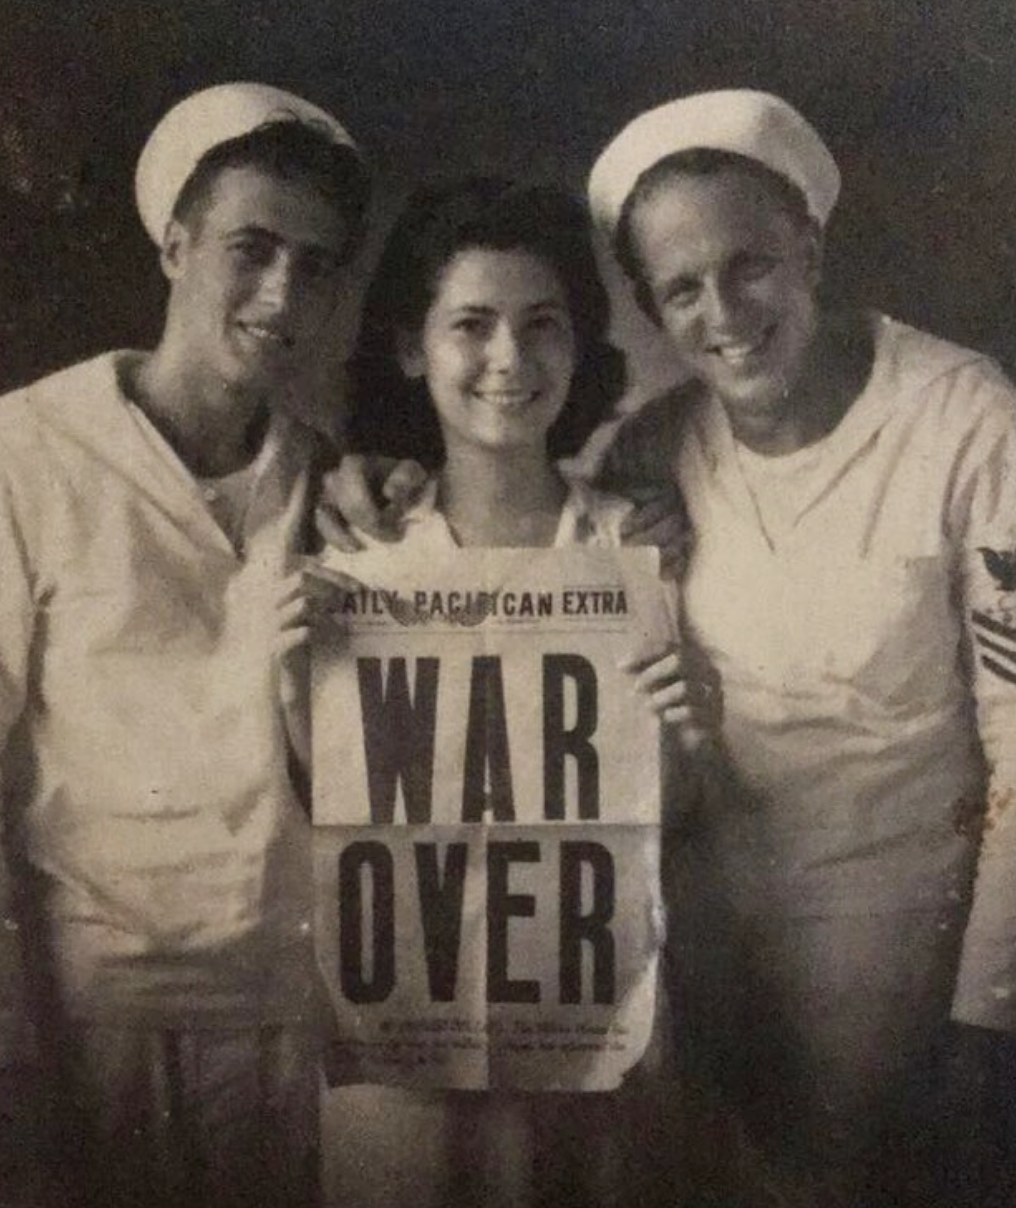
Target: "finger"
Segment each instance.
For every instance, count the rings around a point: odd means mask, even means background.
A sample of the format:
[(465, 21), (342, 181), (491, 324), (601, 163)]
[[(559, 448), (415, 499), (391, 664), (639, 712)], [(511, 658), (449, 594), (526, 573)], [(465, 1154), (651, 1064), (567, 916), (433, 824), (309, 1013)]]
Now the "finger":
[(300, 571), (297, 583), (289, 588), (276, 605), (276, 617), (279, 629), (284, 630), (307, 624), (314, 626), (327, 617), (345, 615), (345, 604), (350, 594), (350, 587), (356, 582), (351, 580), (340, 584)]
[(682, 671), (680, 657), (675, 653), (671, 653), (650, 663), (634, 675), (633, 687), (637, 692), (648, 693), (656, 691), (676, 681), (680, 681), (683, 690), (685, 681)]
[(689, 754), (694, 754), (708, 747), (713, 738), (712, 732), (708, 729), (695, 724), (694, 721), (683, 720), (673, 724), (672, 728), (682, 750)]
[(344, 639), (348, 631), (346, 618), (331, 611), (323, 611), (310, 607), (305, 616), (296, 619), (289, 626), (278, 631), (275, 648), (283, 654), (311, 640), (325, 640), (332, 645), (339, 639)]
[(303, 595), (304, 589), (303, 571), (299, 570), (286, 576), (279, 585), (279, 595), (276, 603), (278, 608), (282, 609), (293, 600)]
[(285, 658), (299, 648), (303, 647), (309, 639), (311, 630), (308, 624), (282, 630), (277, 636), (275, 647), (276, 654), (281, 658)]
[(331, 614), (309, 614), (301, 622), (279, 630), (274, 643), (274, 649), (277, 656), (284, 659), (299, 649), (305, 648), (312, 639), (327, 638), (330, 644), (334, 645), (337, 640), (345, 638), (347, 629), (344, 619)]
[(674, 710), (687, 711), (688, 717), (698, 719), (693, 703), (683, 698), (678, 694), (659, 693), (641, 696), (647, 711), (662, 719), (668, 712)]
[(381, 512), (382, 486), (396, 465), (391, 459), (348, 454), (337, 469), (325, 475), (322, 486), (322, 499), (340, 514), (346, 527), (353, 526), (381, 540), (391, 539), (391, 523)]
[(333, 505), (323, 501), (315, 509), (315, 524), (320, 535), (327, 544), (347, 554), (356, 553), (364, 547), (346, 523), (342, 515)]
[(664, 497), (657, 497), (640, 504), (624, 518), (621, 529), (622, 536), (629, 536), (653, 528), (672, 514), (672, 504)]
[(640, 492), (632, 496), (636, 506), (623, 520), (620, 531), (623, 541), (654, 526), (669, 517), (681, 515), (680, 497), (676, 491), (666, 489)]
[(351, 594), (348, 591), (325, 581), (308, 577), (301, 597), (306, 603), (308, 617), (316, 618), (332, 615), (344, 615), (348, 610), (346, 606)]
[(370, 511), (376, 504), (376, 498), (380, 493), (380, 487), (396, 464), (392, 459), (368, 456), (356, 453), (348, 453), (342, 459), (338, 468), (331, 470), (324, 475), (322, 481), (322, 499), (355, 523), (359, 523), (358, 510)]
[(395, 467), (385, 481), (382, 491), (385, 498), (398, 509), (403, 509), (415, 502), (429, 481), (429, 476), (420, 464), (411, 460), (402, 460)]
[(370, 512), (347, 519), (344, 514), (325, 501), (316, 505), (315, 522), (319, 533), (326, 543), (345, 553), (356, 553), (364, 548), (364, 544), (352, 529), (351, 524), (354, 520), (357, 527), (374, 539), (389, 543), (399, 540), (403, 533), (403, 507), (390, 503), (382, 505), (371, 503)]
[(665, 657), (672, 652), (672, 648), (665, 646), (661, 643), (654, 649), (640, 648), (627, 653), (620, 658), (616, 665), (619, 670), (632, 675), (636, 675)]
[(689, 697), (686, 683), (682, 680), (673, 683), (669, 683), (647, 694), (655, 710), (661, 712), (671, 707), (694, 707), (694, 702)]
[(310, 615), (310, 604), (306, 597), (301, 595), (294, 598), (285, 603), (278, 611), (279, 630), (284, 632), (293, 628), (306, 624)]
[(307, 559), (298, 573), (307, 586), (329, 586), (338, 590), (345, 594), (356, 594), (366, 589), (366, 585), (354, 576), (334, 568), (316, 559)]

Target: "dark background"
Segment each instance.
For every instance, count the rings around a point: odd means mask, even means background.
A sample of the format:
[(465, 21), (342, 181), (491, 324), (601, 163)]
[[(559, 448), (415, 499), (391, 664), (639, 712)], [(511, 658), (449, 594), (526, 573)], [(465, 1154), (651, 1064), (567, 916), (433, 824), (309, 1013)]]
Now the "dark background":
[(382, 216), (409, 182), (423, 176), (492, 169), (581, 186), (595, 154), (620, 125), (643, 109), (681, 93), (717, 86), (756, 86), (779, 92), (804, 111), (825, 135), (845, 174), (845, 192), (832, 226), (828, 273), (839, 289), (940, 334), (986, 349), (1016, 368), (1016, 267), (1016, 4), (1006, 0), (433, 0), (0, 0), (0, 230), (0, 387), (9, 387), (105, 347), (150, 344), (158, 334), (162, 289), (154, 255), (134, 214), (131, 187), (134, 161), (148, 131), (168, 106), (197, 87), (236, 78), (260, 79), (293, 89), (336, 112), (369, 154), (381, 178)]

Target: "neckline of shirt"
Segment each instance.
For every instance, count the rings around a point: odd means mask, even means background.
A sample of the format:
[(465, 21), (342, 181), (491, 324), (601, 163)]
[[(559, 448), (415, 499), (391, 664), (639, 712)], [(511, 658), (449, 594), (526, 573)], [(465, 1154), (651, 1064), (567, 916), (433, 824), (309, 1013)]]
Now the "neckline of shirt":
[[(583, 530), (583, 526), (594, 528), (592, 516), (593, 509), (592, 498), (585, 483), (563, 474), (562, 475), (568, 491), (562, 504), (553, 540), (546, 548), (551, 549), (573, 544), (575, 540), (575, 534)], [(431, 475), (418, 499), (404, 517), (406, 524), (430, 521), (440, 522), (447, 534), (448, 540), (457, 548), (462, 548), (456, 540), (445, 516), (437, 504), (439, 482), (436, 475)]]
[(873, 314), (873, 363), (867, 381), (836, 426), (822, 438), (791, 452), (769, 456), (755, 452), (735, 438), (722, 404), (712, 397), (706, 400), (713, 430), (722, 434), (720, 439), (734, 454), (740, 466), (749, 466), (761, 475), (779, 476), (783, 474), (791, 475), (806, 466), (853, 454), (893, 413), (897, 393), (885, 386), (897, 370), (895, 355), (885, 355), (894, 340), (906, 328), (884, 314)]

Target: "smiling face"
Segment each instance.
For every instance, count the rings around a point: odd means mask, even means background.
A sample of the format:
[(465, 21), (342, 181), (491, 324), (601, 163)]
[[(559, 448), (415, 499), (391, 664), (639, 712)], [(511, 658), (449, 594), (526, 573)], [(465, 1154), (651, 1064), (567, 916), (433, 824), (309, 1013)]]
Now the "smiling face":
[(206, 202), (188, 224), (171, 221), (162, 255), (164, 270), (171, 283), (171, 312), (193, 367), (213, 373), (228, 386), (261, 390), (275, 388), (308, 368), (316, 357), (338, 297), (346, 245), (346, 225), (334, 206), (308, 184), (280, 179), (255, 167), (227, 168), (216, 178)]
[(575, 338), (565, 289), (552, 267), (539, 256), (524, 250), (497, 250), (478, 247), (460, 250), (440, 272), (421, 332), (404, 334), (400, 362), (407, 376), (425, 378), (449, 455), (462, 443), (492, 449), (545, 446), (547, 433), (566, 403), (576, 362)]
[(800, 377), (818, 324), (815, 292), (820, 276), (821, 240), (818, 230), (782, 206), (764, 181), (735, 168), (726, 168), (711, 175), (668, 175), (636, 202), (630, 218), (632, 245), (657, 317), (688, 368), (724, 405), (736, 430), (739, 417), (748, 423), (779, 419)]

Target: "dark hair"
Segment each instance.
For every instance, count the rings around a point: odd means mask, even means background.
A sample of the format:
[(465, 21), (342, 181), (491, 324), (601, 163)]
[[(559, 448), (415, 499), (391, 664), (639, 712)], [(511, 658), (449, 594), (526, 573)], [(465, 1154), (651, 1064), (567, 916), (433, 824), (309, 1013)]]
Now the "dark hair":
[(348, 145), (335, 143), (325, 126), (293, 118), (273, 119), (240, 136), (215, 145), (202, 156), (182, 187), (173, 208), (172, 217), (187, 226), (200, 221), (216, 180), (227, 169), (250, 167), (259, 169), (281, 180), (305, 183), (314, 189), (342, 214), (347, 231), (344, 255), (347, 259), (354, 255), (364, 236), (370, 192), (369, 177), (358, 153)]
[(472, 177), (444, 187), (422, 189), (413, 194), (391, 232), (365, 298), (357, 347), (350, 365), (351, 391), (349, 433), (354, 448), (414, 459), (432, 469), (443, 463), (444, 447), (438, 420), (424, 381), (407, 380), (397, 363), (399, 334), (420, 332), (434, 298), (440, 274), (457, 253), (468, 248), (529, 252), (543, 259), (557, 274), (566, 294), (577, 347), (576, 367), (566, 404), (548, 433), (547, 450), (553, 458), (574, 454), (609, 414), (624, 385), (624, 356), (607, 342), (610, 304), (597, 269), (588, 214), (582, 202), (558, 189), (525, 185), (493, 177)]
[(805, 226), (814, 226), (805, 195), (797, 185), (753, 158), (729, 151), (715, 148), (694, 148), (676, 152), (664, 157), (642, 172), (622, 205), (613, 238), (613, 248), (617, 261), (633, 284), (636, 299), (640, 308), (654, 323), (660, 320), (632, 232), (632, 219), (636, 207), (665, 183), (678, 176), (705, 177), (715, 176), (724, 171), (735, 170), (762, 183), (775, 201), (795, 222)]

